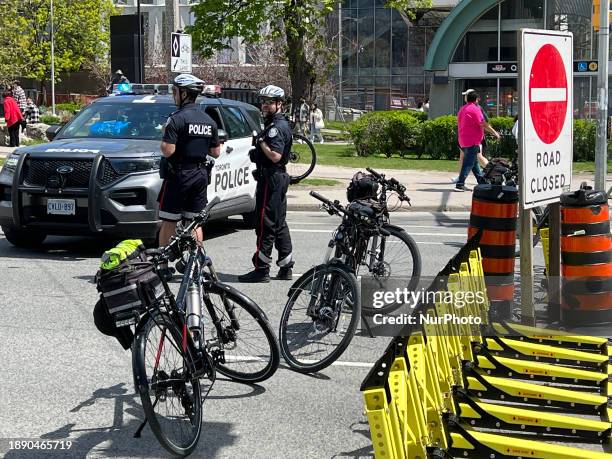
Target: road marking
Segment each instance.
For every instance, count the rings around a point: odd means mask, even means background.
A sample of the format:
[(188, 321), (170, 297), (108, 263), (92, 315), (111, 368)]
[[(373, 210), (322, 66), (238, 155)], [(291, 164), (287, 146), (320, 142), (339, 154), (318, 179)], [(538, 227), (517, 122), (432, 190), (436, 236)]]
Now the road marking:
[[(412, 236), (437, 236), (462, 237), (462, 238), (467, 236), (467, 233), (446, 233), (442, 232), (436, 233), (415, 233), (409, 232), (408, 234)], [(290, 232), (295, 233), (329, 233), (334, 230), (324, 230), (302, 229), (290, 229)]]
[[(426, 225), (394, 225), (405, 229), (406, 228), (432, 229), (446, 229), (449, 228), (444, 226)], [(297, 225), (299, 226), (304, 225), (335, 225), (331, 222), (299, 222), (289, 221), (288, 223), (291, 225)], [(466, 223), (466, 229), (467, 227), (467, 220)]]
[[(268, 360), (260, 357), (250, 356), (226, 356), (226, 361), (239, 362), (266, 362)], [(332, 363), (332, 366), (357, 367), (367, 368), (371, 368), (375, 363), (359, 362), (337, 361)], [(307, 364), (312, 364), (320, 361), (316, 360), (304, 359), (300, 361)]]

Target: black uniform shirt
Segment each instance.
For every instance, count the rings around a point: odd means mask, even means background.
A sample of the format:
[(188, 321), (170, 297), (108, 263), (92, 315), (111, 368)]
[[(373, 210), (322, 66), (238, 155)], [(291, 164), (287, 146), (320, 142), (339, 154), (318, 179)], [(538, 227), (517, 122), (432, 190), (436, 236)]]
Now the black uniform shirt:
[(209, 150), (220, 145), (218, 135), (218, 129), (216, 124), (213, 119), (194, 103), (189, 103), (170, 115), (166, 124), (162, 140), (167, 143), (176, 145), (176, 151), (168, 160), (173, 164), (182, 164), (204, 162)]
[(263, 139), (272, 151), (282, 154), (281, 160), (277, 163), (272, 162), (261, 150), (259, 146), (258, 147), (261, 164), (264, 168), (272, 167), (276, 165), (285, 165), (288, 163), (292, 146), (292, 130), (286, 118), (282, 114), (278, 113), (273, 116), (271, 124), (266, 127), (263, 133)]

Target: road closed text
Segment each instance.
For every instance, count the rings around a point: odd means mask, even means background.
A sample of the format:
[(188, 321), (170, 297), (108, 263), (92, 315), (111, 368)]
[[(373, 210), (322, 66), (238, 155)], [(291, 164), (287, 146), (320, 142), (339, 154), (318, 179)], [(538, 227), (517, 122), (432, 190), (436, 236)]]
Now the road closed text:
[[(536, 155), (536, 166), (538, 170), (537, 176), (532, 178), (530, 181), (530, 191), (533, 193), (550, 192), (548, 191), (559, 190), (563, 191), (569, 182), (565, 174), (563, 173), (554, 173), (558, 171), (558, 166), (561, 164), (562, 156), (560, 151), (552, 151), (550, 152), (538, 152)], [(554, 171), (548, 175), (541, 170), (551, 169)]]

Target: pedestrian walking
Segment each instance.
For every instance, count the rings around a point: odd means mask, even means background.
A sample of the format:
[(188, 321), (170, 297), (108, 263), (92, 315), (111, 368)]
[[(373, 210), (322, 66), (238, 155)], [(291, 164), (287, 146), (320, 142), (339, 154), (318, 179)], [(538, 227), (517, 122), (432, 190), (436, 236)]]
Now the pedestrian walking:
[(26, 124), (33, 124), (40, 123), (40, 113), (39, 109), (36, 105), (31, 98), (27, 98), (26, 103), (26, 107), (24, 113), (23, 113)]
[(483, 174), (477, 160), (477, 156), (480, 151), (485, 129), (493, 132), (495, 137), (499, 139), (500, 137), (499, 133), (492, 129), (485, 119), (482, 111), (477, 103), (479, 96), (476, 91), (471, 91), (466, 96), (466, 103), (459, 112), (458, 117), (458, 136), (459, 144), (464, 154), (460, 174), (455, 187), (456, 191), (466, 191), (470, 190), (465, 186), (465, 181), (471, 169), (474, 174), (478, 183), (483, 183)]
[(257, 183), (256, 192), (256, 213), (258, 217), (258, 225), (256, 229), (257, 243), (256, 250), (252, 258), (254, 270), (238, 278), (240, 282), (269, 282), (270, 278), (269, 273), (272, 260), (272, 248), (276, 247), (278, 254), (277, 264), (280, 268), (276, 279), (285, 280), (292, 280), (292, 266), (293, 268), (292, 245), (289, 229), (286, 220), (287, 201), (286, 196), (290, 178), (286, 171), (286, 165), (289, 160), (292, 144), (292, 130), (282, 111), (284, 96), (284, 89), (269, 84), (260, 91), (259, 96), (262, 101), (262, 110), (265, 121), (265, 129), (254, 138), (254, 147), (250, 153), (251, 160), (258, 166), (254, 174)]
[(3, 105), (4, 111), (4, 115), (8, 130), (10, 142), (9, 147), (20, 147), (20, 128), (24, 119), (21, 111), (16, 101), (13, 96), (12, 91), (5, 91), (3, 95), (4, 100)]
[(130, 82), (120, 69), (118, 69), (114, 74), (111, 80), (109, 87), (108, 86), (107, 91), (110, 95), (113, 91), (113, 86), (117, 84), (122, 84), (124, 83), (129, 84)]
[(15, 80), (11, 88), (13, 97), (17, 103), (22, 114), (24, 113), (27, 104), (26, 99), (26, 95), (24, 90), (21, 86), (19, 81)]
[(301, 97), (297, 112), (297, 132), (302, 135), (306, 135), (306, 132), (308, 124), (310, 112), (310, 108), (303, 97)]
[(323, 144), (324, 140), (321, 131), (325, 127), (324, 123), (322, 111), (318, 108), (317, 104), (313, 104), (310, 114), (310, 140), (315, 143), (317, 136), (320, 140), (320, 143)]
[[(486, 134), (484, 137), (478, 153), (477, 160), (481, 168), (485, 168), (489, 162), (484, 154), (484, 150), (486, 146)], [(477, 98), (477, 104), (481, 111), (484, 118), (487, 123), (486, 131), (489, 132), (497, 138), (500, 138), (499, 133), (489, 125), (489, 119), (488, 115), (480, 103), (481, 101), (480, 97)], [(462, 149), (460, 147), (459, 170), (460, 172), (461, 170), (464, 158), (464, 154)], [(467, 96), (471, 93), (476, 91), (473, 89), (469, 89), (462, 93), (464, 97), (464, 102), (468, 103), (467, 102)], [(457, 183), (458, 177), (452, 180), (453, 183)]]

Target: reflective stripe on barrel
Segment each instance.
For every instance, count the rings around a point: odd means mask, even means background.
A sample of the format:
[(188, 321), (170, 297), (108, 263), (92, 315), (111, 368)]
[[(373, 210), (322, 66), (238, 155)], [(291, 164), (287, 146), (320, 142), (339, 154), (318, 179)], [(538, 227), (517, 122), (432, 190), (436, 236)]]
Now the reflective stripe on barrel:
[(563, 280), (562, 302), (563, 322), (577, 325), (589, 325), (612, 320), (612, 236), (610, 232), (609, 209), (605, 193), (593, 191), (585, 188), (573, 193), (565, 193), (561, 198), (562, 235), (561, 240), (561, 272)]
[(518, 200), (518, 193), (516, 188), (490, 185), (479, 185), (474, 189), (468, 234), (469, 238), (473, 237), (479, 229), (483, 230), (480, 242), (480, 247), (483, 259), (483, 269), (489, 298), (497, 311), (501, 313), (500, 305), (505, 304), (506, 313), (510, 310), (509, 306), (513, 300), (514, 292), (514, 280)]

